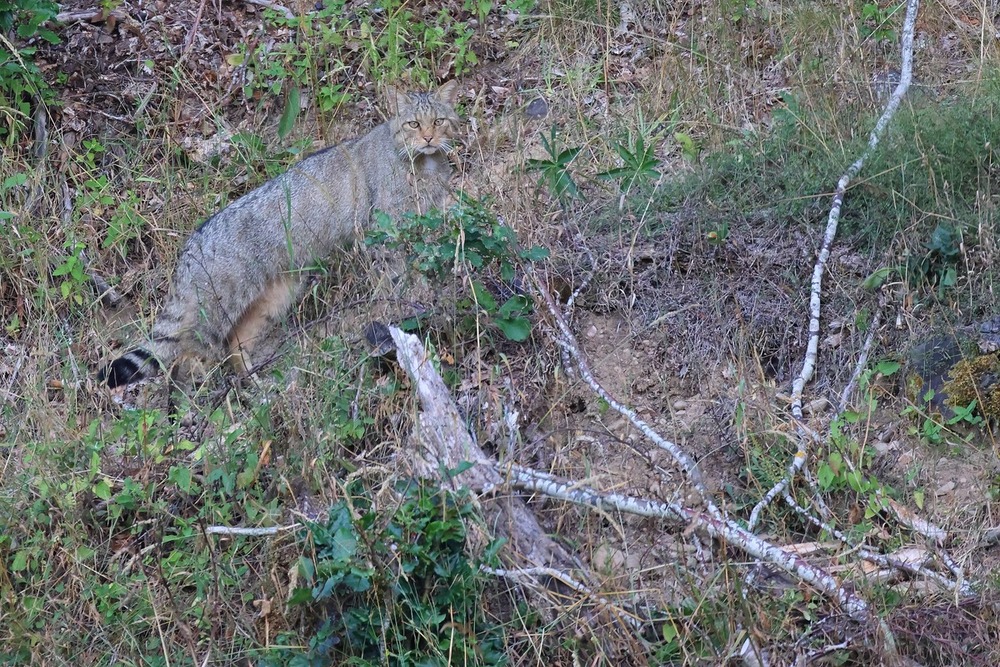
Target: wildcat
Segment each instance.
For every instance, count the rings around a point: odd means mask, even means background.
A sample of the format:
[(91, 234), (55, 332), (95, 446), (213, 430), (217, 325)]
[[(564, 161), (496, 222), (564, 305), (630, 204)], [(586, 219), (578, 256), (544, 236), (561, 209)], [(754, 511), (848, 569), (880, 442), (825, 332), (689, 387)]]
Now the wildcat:
[(318, 152), (293, 165), (288, 171), (248, 193), (207, 219), (187, 240), (181, 252), (166, 300), (155, 320), (149, 344), (129, 351), (100, 370), (98, 380), (113, 388), (150, 377), (163, 369), (183, 370), (185, 365), (229, 358), (238, 371), (247, 372), (247, 354), (255, 338), (290, 308), (302, 283), (304, 269), (350, 241), (368, 223), (374, 210), (380, 210), (395, 218), (407, 212), (422, 212), (445, 204), (451, 167), (446, 155), (460, 122), (454, 107), (458, 91), (457, 81), (450, 81), (431, 93), (387, 91), (391, 117), (365, 135)]

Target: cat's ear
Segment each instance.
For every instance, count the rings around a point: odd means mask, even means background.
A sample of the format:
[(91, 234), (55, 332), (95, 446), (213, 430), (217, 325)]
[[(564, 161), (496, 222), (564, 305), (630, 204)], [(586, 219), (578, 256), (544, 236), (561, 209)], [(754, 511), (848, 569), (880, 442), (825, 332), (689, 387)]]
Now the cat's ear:
[(402, 110), (410, 107), (410, 99), (408, 94), (391, 85), (387, 85), (385, 89), (385, 94), (388, 106), (390, 116), (394, 116), (399, 115)]
[(436, 99), (453, 107), (457, 100), (459, 89), (457, 80), (451, 80), (441, 85), (434, 94)]

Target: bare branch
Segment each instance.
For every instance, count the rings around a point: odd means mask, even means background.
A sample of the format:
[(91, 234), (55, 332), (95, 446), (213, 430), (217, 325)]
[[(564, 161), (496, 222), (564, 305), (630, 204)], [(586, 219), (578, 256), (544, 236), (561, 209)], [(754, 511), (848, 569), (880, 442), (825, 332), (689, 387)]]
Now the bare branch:
[(508, 466), (503, 469), (515, 488), (539, 492), (557, 499), (602, 509), (612, 509), (690, 523), (714, 538), (719, 539), (794, 576), (837, 600), (854, 620), (870, 624), (874, 622), (866, 602), (838, 583), (835, 577), (806, 561), (796, 554), (789, 553), (730, 521), (723, 520), (707, 513), (675, 504), (658, 502), (616, 494), (608, 494), (560, 480), (552, 476), (519, 466)]
[(246, 2), (274, 10), (284, 15), (288, 20), (295, 20), (295, 14), (289, 9), (278, 3), (267, 0), (248, 0)]
[(627, 419), (652, 442), (669, 453), (687, 477), (689, 481), (704, 499), (710, 512), (721, 517), (721, 513), (711, 500), (697, 465), (682, 448), (659, 435), (632, 410), (622, 404), (603, 388), (593, 375), (565, 318), (554, 302), (547, 288), (534, 276), (536, 292), (547, 308), (555, 322), (560, 335), (556, 339), (557, 344), (567, 352), (574, 363), (581, 377), (595, 393), (603, 399), (613, 409)]
[[(805, 384), (813, 377), (817, 360), (820, 330), (820, 311), (823, 274), (838, 227), (841, 209), (847, 187), (876, 148), (885, 129), (895, 113), (910, 84), (912, 77), (912, 58), (915, 23), (920, 0), (908, 0), (901, 41), (901, 71), (900, 80), (870, 135), (867, 148), (840, 178), (835, 191), (821, 248), (814, 270), (811, 284), (809, 336), (806, 354), (800, 374), (792, 383), (792, 414), (798, 424), (802, 422), (802, 395)], [(788, 486), (805, 464), (808, 454), (808, 438), (803, 437), (785, 477), (768, 492), (752, 511), (748, 524), (751, 530), (755, 528), (762, 512), (775, 498), (784, 493)]]
[(216, 525), (206, 527), (205, 533), (211, 535), (215, 534), (233, 536), (251, 536), (255, 537), (276, 535), (284, 531), (293, 530), (302, 526), (302, 524), (296, 523), (285, 526), (280, 526), (256, 528), (234, 527)]

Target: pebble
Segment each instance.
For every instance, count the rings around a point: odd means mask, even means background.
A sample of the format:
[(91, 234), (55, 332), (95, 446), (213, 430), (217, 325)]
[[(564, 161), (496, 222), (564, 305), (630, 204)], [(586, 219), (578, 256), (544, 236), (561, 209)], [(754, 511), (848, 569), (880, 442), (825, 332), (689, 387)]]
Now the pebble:
[(530, 118), (544, 118), (548, 113), (548, 105), (545, 99), (541, 97), (538, 97), (531, 101), (528, 105), (525, 111), (526, 116)]
[(598, 333), (597, 327), (595, 325), (591, 325), (585, 333), (586, 338), (591, 338), (595, 337)]
[(672, 405), (673, 409), (678, 411), (685, 410), (688, 406), (688, 402), (682, 399), (677, 399)]
[(830, 408), (830, 401), (825, 398), (818, 398), (803, 406), (803, 411), (808, 414), (818, 414), (825, 411)]
[(599, 570), (610, 572), (619, 570), (625, 565), (627, 560), (626, 556), (622, 551), (607, 544), (602, 544), (595, 549), (593, 554), (592, 561), (595, 567)]
[(946, 495), (952, 492), (956, 487), (956, 482), (952, 481), (949, 481), (939, 487), (935, 492), (936, 496), (941, 496)]

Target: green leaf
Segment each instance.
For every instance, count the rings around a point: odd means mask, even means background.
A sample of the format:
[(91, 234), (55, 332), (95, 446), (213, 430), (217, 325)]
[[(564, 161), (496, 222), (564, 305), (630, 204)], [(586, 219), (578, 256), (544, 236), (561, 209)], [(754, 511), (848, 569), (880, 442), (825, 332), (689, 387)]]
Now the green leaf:
[(892, 360), (882, 360), (876, 364), (875, 369), (877, 372), (885, 376), (890, 376), (897, 372), (901, 367), (900, 362)]
[(479, 281), (473, 281), (472, 286), (475, 299), (479, 306), (484, 310), (491, 313), (496, 312), (497, 306), (495, 299), (485, 286)]
[(522, 295), (515, 295), (506, 301), (499, 309), (499, 315), (505, 318), (509, 318), (531, 312), (532, 306), (532, 302), (526, 297)]
[(300, 110), (300, 91), (297, 86), (293, 86), (288, 92), (286, 99), (286, 103), (278, 127), (278, 135), (280, 140), (284, 140), (291, 131)]
[(532, 261), (538, 261), (549, 257), (549, 251), (547, 248), (540, 246), (534, 246), (526, 251), (522, 251), (522, 257), (527, 260)]
[(52, 272), (52, 276), (57, 277), (64, 276), (71, 273), (78, 261), (76, 257), (67, 257), (63, 263)]
[(496, 318), (495, 322), (507, 339), (517, 342), (522, 342), (530, 336), (531, 329), (529, 320), (523, 317), (509, 318)]
[(835, 478), (835, 475), (830, 465), (826, 463), (822, 463), (817, 470), (817, 482), (822, 490), (828, 490), (831, 488)]
[(686, 133), (678, 132), (674, 134), (674, 138), (681, 147), (683, 155), (690, 160), (696, 159), (698, 155), (698, 151), (692, 138)]
[(304, 556), (300, 556), (298, 564), (299, 568), (299, 573), (308, 581), (313, 581), (315, 574), (315, 566), (313, 560)]
[(314, 598), (313, 595), (312, 590), (308, 588), (296, 588), (289, 598), (289, 604), (296, 605), (312, 602)]
[(173, 466), (169, 469), (167, 479), (174, 484), (185, 493), (189, 493), (191, 489), (192, 474), (190, 469), (182, 466)]
[(882, 267), (876, 270), (862, 281), (862, 287), (867, 290), (875, 290), (885, 283), (888, 278), (895, 272), (901, 269), (897, 266), (891, 266), (887, 267)]
[(19, 172), (5, 179), (0, 186), (0, 192), (4, 192), (14, 187), (22, 186), (27, 180), (27, 173)]
[(29, 554), (24, 549), (16, 553), (11, 566), (11, 571), (18, 572), (25, 570), (27, 567)]
[(103, 500), (110, 500), (111, 496), (112, 496), (111, 487), (107, 479), (102, 479), (93, 485), (92, 489), (95, 495)]

